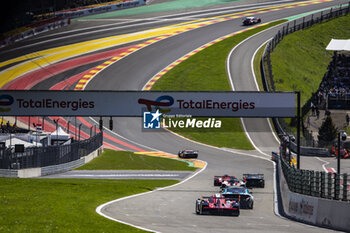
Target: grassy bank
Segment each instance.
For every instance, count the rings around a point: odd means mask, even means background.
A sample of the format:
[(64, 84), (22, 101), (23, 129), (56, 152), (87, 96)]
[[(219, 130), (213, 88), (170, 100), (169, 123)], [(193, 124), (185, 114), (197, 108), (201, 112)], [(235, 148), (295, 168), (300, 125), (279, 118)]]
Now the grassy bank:
[(76, 169), (79, 170), (173, 170), (188, 171), (192, 171), (196, 170), (196, 168), (188, 166), (188, 163), (171, 159), (158, 157), (154, 157), (143, 155), (136, 154), (132, 152), (122, 151), (116, 151), (108, 149), (105, 149), (103, 154), (96, 158), (90, 162)]
[[(243, 40), (252, 35), (273, 26), (279, 24), (284, 21), (279, 21), (238, 34), (213, 45), (189, 58), (172, 69), (153, 85), (152, 90), (175, 91), (230, 91), (231, 89), (226, 71), (226, 60), (232, 48)], [(188, 138), (208, 144), (220, 147), (225, 147), (248, 150), (253, 148), (246, 136), (242, 128), (239, 118), (221, 118), (223, 127), (217, 130), (198, 130), (190, 131), (188, 130), (170, 129), (179, 133)]]
[(109, 220), (99, 215), (95, 211), (96, 207), (104, 203), (121, 197), (152, 190), (156, 188), (174, 184), (178, 181), (170, 180), (110, 180), (48, 179), (20, 179), (0, 178), (0, 188), (1, 192), (0, 199), (0, 232), (39, 232), (43, 233), (48, 232), (60, 232), (64, 233), (71, 232), (93, 233), (100, 232), (144, 232), (135, 228)]
[(228, 38), (205, 49), (189, 58), (172, 69), (154, 84), (152, 90), (175, 91), (231, 91), (231, 89), (226, 71), (226, 60), (232, 48), (245, 39), (252, 35), (283, 22), (283, 20), (263, 26), (244, 32)]
[(272, 68), (276, 89), (279, 91), (301, 91), (301, 101), (302, 105), (310, 98), (313, 92), (316, 92), (321, 82), (324, 75), (327, 71), (328, 66), (331, 61), (333, 53), (332, 51), (326, 51), (326, 47), (332, 38), (337, 39), (350, 39), (350, 15), (338, 18), (321, 24), (315, 25), (308, 29), (299, 31), (286, 36), (277, 46), (271, 56)]

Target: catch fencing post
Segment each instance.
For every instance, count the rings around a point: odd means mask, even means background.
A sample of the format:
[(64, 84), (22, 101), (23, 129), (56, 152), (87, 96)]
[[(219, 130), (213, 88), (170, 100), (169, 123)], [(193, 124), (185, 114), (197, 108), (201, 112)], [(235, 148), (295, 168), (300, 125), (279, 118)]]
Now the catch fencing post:
[(290, 177), (292, 177), (291, 181), (292, 187), (292, 191), (295, 192), (296, 192), (296, 173), (295, 168), (292, 168), (291, 172), (292, 176)]
[(340, 184), (340, 175), (336, 173), (334, 175), (334, 198), (335, 200), (339, 200)]
[(301, 170), (298, 169), (296, 170), (297, 174), (297, 193), (302, 193), (302, 177)]
[(319, 197), (320, 195), (320, 172), (318, 171), (316, 171), (316, 175), (315, 179), (316, 185), (316, 194), (315, 196)]
[(347, 198), (348, 189), (347, 180), (347, 175), (345, 172), (343, 175), (343, 196), (342, 200), (345, 201), (349, 200)]
[(320, 193), (322, 198), (325, 198), (325, 172), (321, 172), (321, 188)]
[(307, 180), (309, 189), (307, 190), (308, 192), (307, 196), (308, 195), (312, 195), (312, 187), (311, 187), (312, 185), (314, 189), (315, 187), (315, 177), (314, 175), (316, 174), (313, 174), (313, 178), (312, 176), (312, 172), (314, 171), (307, 170), (307, 175), (308, 173)]
[(296, 30), (296, 20), (294, 20), (294, 31), (293, 32), (297, 31)]
[(305, 17), (303, 17), (302, 29), (306, 28), (305, 27)]
[(301, 121), (300, 113), (301, 115), (300, 106), (300, 91), (296, 91), (297, 97), (297, 169), (300, 169), (300, 135), (300, 119)]
[(332, 184), (333, 182), (332, 183), (333, 178), (332, 180), (332, 175), (331, 173), (327, 173), (327, 187), (328, 191), (327, 198), (330, 199), (332, 198)]

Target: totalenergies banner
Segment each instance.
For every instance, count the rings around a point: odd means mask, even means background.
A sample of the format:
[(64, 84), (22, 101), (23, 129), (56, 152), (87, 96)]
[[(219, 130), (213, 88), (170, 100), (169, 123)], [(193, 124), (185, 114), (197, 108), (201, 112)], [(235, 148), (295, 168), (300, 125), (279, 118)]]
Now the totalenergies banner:
[(0, 91), (0, 115), (5, 116), (121, 116), (142, 117), (144, 112), (153, 112), (157, 111), (163, 114), (163, 116), (174, 116), (183, 115), (197, 117), (295, 117), (295, 112), (296, 94), (291, 92), (275, 92), (271, 93), (267, 92), (161, 92), (129, 91), (24, 91), (14, 91)]

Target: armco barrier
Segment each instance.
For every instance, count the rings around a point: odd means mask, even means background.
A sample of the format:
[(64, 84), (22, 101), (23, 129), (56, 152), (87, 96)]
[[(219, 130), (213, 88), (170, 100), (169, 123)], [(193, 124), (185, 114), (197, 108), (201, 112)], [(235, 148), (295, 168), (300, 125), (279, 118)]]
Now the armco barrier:
[[(308, 147), (301, 146), (300, 149), (300, 154), (306, 156), (312, 156), (325, 157), (329, 157), (330, 155), (329, 150), (326, 148)], [(291, 149), (295, 154), (297, 151), (297, 145), (293, 142), (291, 142)]]
[(53, 30), (61, 27), (66, 26), (70, 23), (70, 20), (68, 19), (57, 19), (56, 21), (52, 22), (32, 28), (24, 32), (8, 37), (0, 42), (0, 48), (7, 46), (14, 43), (39, 34), (45, 32)]
[(90, 161), (101, 154), (103, 149), (101, 147), (96, 150), (92, 152), (88, 155), (81, 158), (77, 160), (62, 164), (57, 165), (53, 165), (39, 168), (15, 169), (0, 169), (0, 177), (13, 177), (25, 178), (38, 177), (53, 174), (65, 172), (71, 170), (84, 164)]
[(45, 167), (41, 168), (41, 176), (64, 172), (71, 170), (77, 167), (81, 166), (86, 163), (87, 163), (93, 159), (98, 156), (102, 153), (102, 147), (99, 148), (88, 155), (81, 158), (81, 159), (74, 161), (68, 163), (50, 166)]
[(112, 11), (130, 8), (145, 5), (147, 1), (143, 0), (132, 0), (128, 1), (115, 4), (108, 5), (91, 8), (61, 12), (56, 13), (54, 17), (62, 18), (58, 20), (44, 25), (39, 26), (18, 34), (9, 37), (5, 39), (0, 41), (0, 48), (7, 46), (14, 43), (33, 36), (41, 33), (56, 29), (61, 27), (66, 26), (70, 23), (70, 19), (80, 17)]
[(141, 0), (129, 0), (131, 1), (127, 1), (119, 3), (107, 5), (91, 8), (76, 10), (55, 13), (57, 14), (54, 15), (60, 17), (65, 18), (74, 18), (87, 16), (95, 14), (103, 13), (111, 11), (119, 10), (129, 8), (145, 5), (147, 1)]
[(288, 185), (282, 170), (281, 157), (278, 160), (278, 165), (279, 183), (283, 212), (286, 217), (302, 222), (332, 229), (344, 231), (349, 231), (350, 227), (350, 216), (349, 212), (350, 208), (350, 202), (339, 201), (335, 200), (330, 200), (318, 197), (314, 197), (301, 194), (293, 192), (288, 188)]

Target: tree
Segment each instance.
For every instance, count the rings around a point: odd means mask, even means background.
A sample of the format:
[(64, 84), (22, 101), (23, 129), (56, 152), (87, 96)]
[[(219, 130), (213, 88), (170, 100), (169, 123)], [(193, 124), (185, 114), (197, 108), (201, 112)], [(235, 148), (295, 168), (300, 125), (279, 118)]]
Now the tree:
[(328, 115), (325, 121), (324, 121), (319, 129), (318, 134), (318, 138), (319, 144), (318, 142), (319, 147), (326, 147), (332, 145), (334, 139), (336, 139), (337, 135), (337, 129), (334, 124), (331, 117), (329, 116)]

